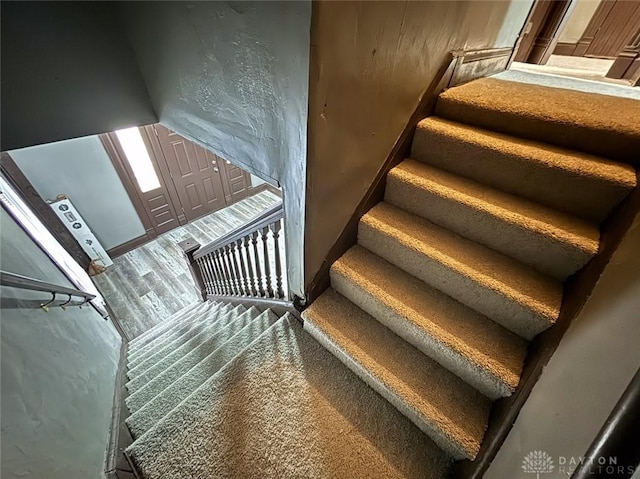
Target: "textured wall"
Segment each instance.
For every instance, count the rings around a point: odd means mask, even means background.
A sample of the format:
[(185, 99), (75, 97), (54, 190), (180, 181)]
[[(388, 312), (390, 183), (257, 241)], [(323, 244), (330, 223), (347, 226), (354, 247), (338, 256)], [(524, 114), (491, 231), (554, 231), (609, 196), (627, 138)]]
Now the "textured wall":
[(308, 73), (309, 31), (311, 7), (308, 1), (294, 2), (127, 2), (122, 5), (122, 14), (151, 97), (161, 123), (247, 170), (277, 180), (284, 188), (288, 274), (292, 292), (302, 295), (302, 259), (304, 218)]
[(156, 117), (130, 47), (117, 22), (111, 2), (3, 2), (1, 4), (1, 61), (2, 105), (1, 147), (3, 151), (55, 141), (105, 132), (125, 127), (156, 122)]
[[(544, 479), (567, 478), (571, 473), (569, 459), (583, 456), (640, 365), (640, 322), (637, 315), (640, 310), (640, 257), (637, 252), (640, 241), (640, 216), (638, 216), (604, 271), (583, 309), (570, 326), (518, 416), (514, 426), (485, 476), (485, 479), (499, 479), (507, 477), (515, 479), (529, 479), (533, 474), (523, 472), (521, 468), (523, 457), (533, 450), (542, 450), (552, 456), (555, 467), (552, 473), (544, 473)], [(560, 456), (567, 459), (562, 467)]]
[[(37, 307), (38, 302), (46, 298), (44, 294), (4, 287), (0, 291), (2, 304), (1, 339), (1, 461), (0, 476), (4, 479), (35, 479), (102, 478), (110, 424), (117, 366), (121, 341), (114, 328), (90, 307), (68, 309), (52, 308), (48, 314)], [(57, 268), (2, 209), (0, 213), (2, 269), (67, 286), (72, 286)]]
[(305, 285), (310, 283), (381, 167), (417, 105), (420, 95), (428, 87), (449, 51), (456, 49), (472, 49), (513, 46), (528, 14), (532, 0), (520, 1), (339, 2), (321, 1), (314, 3), (309, 101), (309, 135), (305, 238)]
[(110, 160), (97, 136), (92, 136), (10, 151), (11, 156), (42, 198), (46, 200), (54, 200), (58, 194), (67, 194), (105, 249), (109, 249), (145, 234), (144, 228)]

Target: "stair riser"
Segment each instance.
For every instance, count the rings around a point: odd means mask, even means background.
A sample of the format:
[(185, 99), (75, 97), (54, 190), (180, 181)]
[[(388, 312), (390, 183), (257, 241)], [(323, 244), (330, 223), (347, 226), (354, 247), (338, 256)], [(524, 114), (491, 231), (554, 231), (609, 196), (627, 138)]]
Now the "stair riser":
[(140, 371), (139, 367), (144, 364), (153, 356), (177, 339), (182, 337), (192, 331), (204, 328), (212, 318), (205, 315), (196, 320), (184, 324), (177, 328), (175, 328), (155, 341), (133, 358), (129, 359), (128, 364), (129, 368), (128, 373), (129, 378), (134, 376), (136, 371)]
[(491, 109), (468, 103), (461, 102), (441, 96), (436, 104), (436, 114), (440, 117), (490, 130), (584, 152), (618, 161), (634, 164), (638, 163), (638, 155), (629, 153), (640, 151), (640, 138), (627, 135), (614, 129), (601, 128), (597, 129), (585, 127), (580, 124), (563, 122), (554, 122), (552, 118), (544, 118), (526, 117), (515, 112), (504, 111), (499, 109)]
[(383, 397), (426, 434), (443, 450), (457, 460), (467, 459), (474, 460), (477, 450), (471, 451), (465, 450), (465, 446), (453, 441), (430, 423), (427, 418), (423, 417), (419, 412), (409, 407), (396, 392), (388, 388), (381, 382), (371, 375), (369, 371), (351, 358), (348, 354), (338, 347), (310, 322), (305, 322), (304, 329), (355, 374), (375, 391)]
[(208, 303), (198, 303), (184, 311), (177, 313), (161, 324), (154, 327), (150, 330), (138, 336), (129, 342), (128, 353), (131, 354), (136, 353), (141, 350), (145, 346), (167, 331), (183, 321), (188, 321), (198, 316), (202, 313), (211, 309), (215, 303), (210, 302)]
[(396, 334), (454, 374), (462, 379), (490, 399), (496, 399), (509, 396), (513, 393), (513, 389), (503, 382), (458, 353), (408, 322), (392, 308), (381, 301), (374, 295), (359, 286), (332, 268), (330, 272), (331, 284), (333, 288), (363, 310), (368, 313)]
[(433, 287), (486, 316), (522, 337), (529, 340), (549, 327), (557, 318), (547, 317), (520, 304), (513, 298), (507, 297), (505, 291), (493, 289), (476, 281), (447, 265), (440, 262), (435, 258), (428, 257), (411, 249), (403, 244), (360, 221), (358, 237), (358, 243), (384, 259), (392, 263)]
[(143, 407), (129, 417), (126, 422), (135, 438), (139, 437), (151, 428), (183, 400), (201, 386), (252, 343), (260, 335), (279, 320), (274, 313), (270, 312), (268, 318), (254, 320), (242, 331), (231, 338), (184, 375)]
[(177, 334), (181, 334), (189, 328), (208, 318), (210, 314), (217, 314), (217, 311), (206, 310), (190, 318), (186, 317), (178, 320), (174, 324), (145, 345), (129, 355), (127, 360), (130, 368), (138, 364), (152, 351), (169, 338), (173, 337)]
[(214, 327), (220, 324), (225, 320), (231, 321), (242, 314), (247, 310), (243, 307), (238, 307), (228, 314), (228, 316), (218, 315), (202, 322), (191, 328), (181, 335), (169, 342), (166, 342), (164, 346), (158, 350), (135, 368), (129, 371), (131, 379), (142, 373), (157, 364), (173, 352), (210, 327)]
[(432, 222), (513, 258), (557, 279), (563, 280), (584, 266), (592, 258), (592, 253), (578, 249), (574, 246), (559, 241), (536, 230), (523, 228), (520, 224), (511, 223), (489, 211), (484, 211), (463, 203), (439, 195), (435, 192), (422, 189), (401, 180), (393, 175), (389, 175), (387, 181), (385, 201), (409, 212), (427, 219)]
[(451, 136), (426, 128), (417, 128), (413, 140), (411, 158), (415, 159), (503, 191), (523, 197), (554, 209), (598, 223), (602, 222), (616, 205), (631, 191), (628, 185), (603, 181), (596, 177), (556, 168), (521, 154), (520, 150), (514, 146), (513, 150), (497, 150), (465, 140), (463, 137)]
[[(133, 407), (132, 412), (140, 407), (147, 401), (160, 392), (201, 360), (210, 354), (227, 340), (247, 325), (260, 314), (256, 308), (252, 308), (245, 313), (222, 324), (216, 322), (213, 327), (209, 329), (204, 341), (198, 344), (191, 344), (187, 343), (156, 365), (149, 369), (133, 380), (126, 384), (127, 388), (130, 393), (129, 400), (138, 402)], [(175, 366), (177, 362), (181, 362), (179, 366)]]

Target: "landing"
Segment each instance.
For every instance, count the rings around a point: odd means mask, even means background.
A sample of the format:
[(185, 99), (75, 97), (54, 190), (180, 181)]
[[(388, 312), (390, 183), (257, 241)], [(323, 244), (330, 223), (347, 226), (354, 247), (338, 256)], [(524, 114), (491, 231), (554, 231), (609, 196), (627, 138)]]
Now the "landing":
[(108, 268), (106, 272), (93, 278), (96, 285), (112, 309), (130, 339), (138, 336), (178, 311), (198, 300), (190, 274), (178, 243), (190, 237), (204, 245), (222, 236), (228, 232), (247, 222), (271, 206), (281, 201), (280, 197), (269, 191), (263, 191), (230, 206), (166, 233), (152, 241), (115, 259), (112, 267)]

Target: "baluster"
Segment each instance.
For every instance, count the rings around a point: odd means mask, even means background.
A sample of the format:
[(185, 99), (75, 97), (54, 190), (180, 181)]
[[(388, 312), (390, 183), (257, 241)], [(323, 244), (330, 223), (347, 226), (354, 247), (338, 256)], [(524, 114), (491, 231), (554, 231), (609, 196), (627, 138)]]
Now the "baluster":
[(242, 288), (242, 283), (239, 270), (238, 265), (237, 257), (235, 253), (236, 251), (236, 245), (232, 242), (229, 246), (231, 252), (231, 256), (233, 260), (233, 267), (235, 274), (237, 287), (239, 292), (240, 297), (245, 294)]
[(199, 269), (200, 269), (203, 276), (205, 287), (207, 294), (211, 294), (211, 279), (208, 271), (206, 267), (204, 258), (200, 258), (196, 260), (196, 262)]
[(226, 295), (230, 295), (231, 293), (228, 282), (228, 278), (225, 272), (223, 267), (223, 263), (221, 259), (221, 255), (219, 250), (217, 250), (212, 253), (213, 254), (214, 264), (219, 275), (222, 294)]
[(240, 264), (240, 268), (242, 275), (242, 279), (245, 292), (248, 297), (250, 294), (250, 289), (249, 287), (247, 271), (245, 266), (245, 262), (243, 254), (243, 240), (241, 239), (236, 240), (238, 255)]
[(214, 267), (211, 254), (205, 255), (205, 263), (210, 275), (212, 279), (212, 289), (215, 294), (220, 294), (220, 290), (218, 277)]
[(255, 231), (252, 235), (252, 240), (255, 261), (256, 271), (256, 282), (258, 287), (259, 295), (264, 298), (265, 293), (260, 266), (260, 260), (258, 252), (258, 245), (257, 247), (259, 231)]
[(270, 225), (274, 241), (275, 266), (276, 270), (276, 288), (277, 298), (284, 298), (284, 292), (282, 286), (282, 268), (280, 255), (279, 242), (279, 233), (281, 228), (281, 224), (280, 219)]
[(224, 288), (223, 277), (218, 267), (217, 259), (214, 251), (208, 254), (208, 257), (210, 261), (211, 268), (216, 278), (217, 294), (221, 295), (225, 295)]
[(226, 247), (222, 247), (220, 250), (221, 257), (225, 272), (225, 276), (227, 279), (229, 286), (229, 291), (231, 296), (236, 294), (235, 286), (230, 265), (230, 261), (228, 256), (229, 252), (228, 246)]
[(264, 258), (267, 297), (272, 298), (274, 297), (274, 292), (272, 286), (268, 246), (267, 242), (268, 238), (269, 227), (265, 226), (262, 230), (262, 238)]
[(248, 235), (243, 238), (244, 244), (244, 250), (245, 250), (247, 266), (251, 291), (253, 297), (257, 297), (257, 289), (256, 291), (254, 276), (252, 264), (252, 259), (250, 253), (250, 236)]
[(215, 294), (215, 278), (209, 266), (208, 259), (205, 255), (205, 257), (201, 258), (202, 264), (201, 268), (205, 273), (205, 274), (208, 279), (207, 287), (207, 291), (211, 294)]

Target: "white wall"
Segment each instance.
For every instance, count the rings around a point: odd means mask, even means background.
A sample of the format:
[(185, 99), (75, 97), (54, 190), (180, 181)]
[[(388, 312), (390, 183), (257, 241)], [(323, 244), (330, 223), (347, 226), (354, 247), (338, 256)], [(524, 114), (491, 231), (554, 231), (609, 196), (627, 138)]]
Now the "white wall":
[(105, 249), (110, 249), (144, 234), (144, 228), (134, 207), (98, 137), (90, 136), (11, 151), (10, 155), (44, 200), (54, 200), (58, 194), (67, 194)]
[(559, 42), (574, 43), (578, 42), (599, 5), (602, 0), (576, 0), (577, 3), (570, 16), (565, 27), (561, 33), (559, 38)]
[[(37, 307), (37, 303), (47, 297), (41, 293), (15, 289), (2, 286), (1, 291), (2, 310), (1, 331), (1, 455), (0, 476), (4, 479), (35, 479), (102, 478), (112, 410), (115, 380), (121, 341), (115, 329), (90, 307), (61, 309), (52, 307), (48, 314)], [(0, 222), (1, 229), (0, 262), (1, 269), (72, 287), (64, 276), (2, 208)]]
[(568, 467), (560, 468), (560, 456), (566, 458), (583, 456), (640, 365), (640, 256), (637, 249), (640, 244), (640, 216), (638, 216), (605, 270), (584, 308), (569, 328), (523, 408), (504, 444), (484, 477), (488, 479), (518, 478), (529, 479), (536, 476), (521, 470), (523, 457), (531, 451), (542, 450), (551, 455), (556, 466), (553, 473), (544, 474), (544, 479), (568, 478)]

